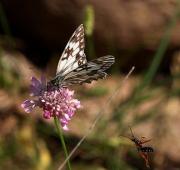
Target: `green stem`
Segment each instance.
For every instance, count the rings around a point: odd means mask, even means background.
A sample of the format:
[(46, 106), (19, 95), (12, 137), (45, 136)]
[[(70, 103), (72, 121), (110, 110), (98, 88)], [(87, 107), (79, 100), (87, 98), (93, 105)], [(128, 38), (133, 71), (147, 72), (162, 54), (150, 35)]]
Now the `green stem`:
[[(60, 123), (57, 117), (54, 117), (54, 120), (58, 134), (61, 141), (61, 142), (65, 155), (66, 159), (68, 156), (68, 154), (66, 146), (63, 135), (62, 130), (61, 126), (60, 128)], [(69, 159), (67, 162), (67, 166), (68, 170), (71, 170), (71, 167)]]

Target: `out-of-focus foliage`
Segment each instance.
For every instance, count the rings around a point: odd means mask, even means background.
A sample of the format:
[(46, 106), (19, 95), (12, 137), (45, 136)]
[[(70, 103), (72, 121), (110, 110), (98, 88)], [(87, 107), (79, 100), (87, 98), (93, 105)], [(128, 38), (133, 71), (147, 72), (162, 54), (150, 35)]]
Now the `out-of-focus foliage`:
[(92, 6), (88, 5), (85, 10), (85, 16), (84, 20), (85, 34), (88, 36), (92, 36), (94, 28), (94, 20), (95, 20), (94, 16), (95, 18), (94, 14), (94, 10)]

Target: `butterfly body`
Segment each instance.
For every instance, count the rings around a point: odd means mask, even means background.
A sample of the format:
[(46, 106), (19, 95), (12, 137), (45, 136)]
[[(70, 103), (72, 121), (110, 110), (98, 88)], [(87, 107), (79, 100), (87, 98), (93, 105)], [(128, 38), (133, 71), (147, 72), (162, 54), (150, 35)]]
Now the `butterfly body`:
[(48, 83), (49, 86), (60, 87), (64, 79), (64, 76), (56, 76), (49, 82)]
[(48, 82), (48, 86), (53, 87), (57, 87), (57, 88), (66, 86), (71, 85), (77, 84), (90, 83), (94, 80), (106, 78), (107, 73), (104, 71), (109, 68), (115, 61), (114, 57), (109, 55), (102, 57), (96, 59), (89, 62), (87, 62), (85, 53), (84, 52), (85, 45), (84, 36), (84, 30), (83, 25), (80, 25), (75, 31), (71, 37), (64, 50), (62, 54), (58, 63), (56, 74), (56, 75), (52, 80)]

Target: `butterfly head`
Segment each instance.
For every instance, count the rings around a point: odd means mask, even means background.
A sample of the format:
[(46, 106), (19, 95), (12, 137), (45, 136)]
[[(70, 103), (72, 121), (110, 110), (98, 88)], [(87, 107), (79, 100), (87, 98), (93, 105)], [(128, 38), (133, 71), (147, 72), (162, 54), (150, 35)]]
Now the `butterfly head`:
[(60, 85), (58, 81), (55, 79), (50, 80), (47, 84), (47, 89), (55, 89), (60, 87)]
[(58, 89), (63, 86), (63, 83), (64, 77), (59, 75), (55, 75), (57, 76), (55, 77), (47, 83), (47, 88), (50, 89)]

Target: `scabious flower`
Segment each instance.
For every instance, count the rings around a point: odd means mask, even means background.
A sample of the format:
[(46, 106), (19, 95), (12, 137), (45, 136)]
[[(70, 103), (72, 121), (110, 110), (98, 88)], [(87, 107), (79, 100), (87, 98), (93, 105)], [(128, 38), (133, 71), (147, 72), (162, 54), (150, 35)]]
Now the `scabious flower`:
[(31, 91), (30, 95), (34, 97), (34, 99), (30, 100), (29, 99), (24, 101), (21, 105), (22, 108), (28, 113), (32, 112), (32, 111), (35, 107), (39, 107), (43, 109), (43, 116), (45, 119), (49, 119), (56, 116), (60, 120), (61, 126), (62, 126), (64, 130), (68, 130), (68, 126), (67, 128), (68, 123), (71, 119), (77, 109), (81, 107), (80, 102), (79, 100), (73, 98), (74, 93), (75, 92), (70, 90), (67, 88), (63, 88), (65, 87), (51, 89), (47, 88), (46, 79), (42, 76), (40, 81), (38, 80), (34, 77), (32, 77), (31, 80), (30, 91)]

